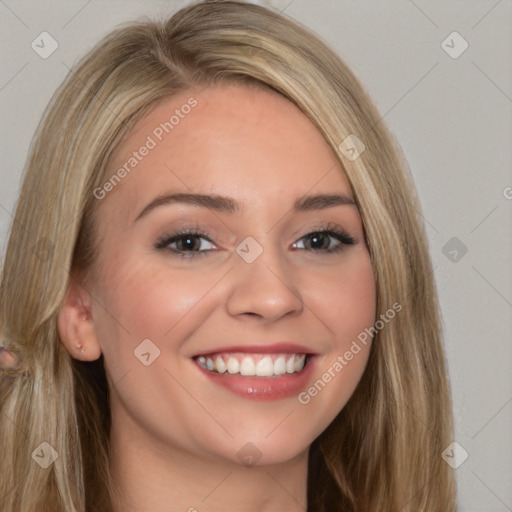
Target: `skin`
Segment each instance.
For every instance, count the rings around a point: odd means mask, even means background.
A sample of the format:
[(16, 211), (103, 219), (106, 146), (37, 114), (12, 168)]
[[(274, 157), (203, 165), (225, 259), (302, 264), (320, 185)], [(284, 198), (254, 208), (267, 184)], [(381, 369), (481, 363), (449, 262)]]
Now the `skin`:
[[(111, 391), (111, 470), (120, 494), (115, 504), (116, 511), (241, 511), (245, 512), (300, 511), (305, 510), (308, 450), (313, 440), (330, 424), (354, 392), (368, 361), (370, 342), (305, 406), (295, 397), (260, 403), (237, 395), (214, 384), (200, 372), (191, 357), (219, 346), (290, 341), (305, 344), (318, 354), (318, 365), (310, 384), (319, 379), (375, 319), (375, 281), (358, 209), (354, 204), (338, 205), (320, 210), (293, 212), (293, 201), (306, 194), (339, 193), (354, 198), (339, 163), (319, 132), (296, 106), (271, 90), (224, 84), (202, 90), (190, 90), (165, 100), (138, 122), (113, 155), (110, 177), (168, 116), (194, 95), (199, 104), (98, 204), (99, 256), (95, 263), (97, 277), (72, 281), (58, 319), (62, 341), (75, 359), (94, 360), (103, 352)], [(231, 197), (243, 206), (243, 212), (235, 215), (197, 206), (177, 203), (159, 207), (134, 221), (144, 207), (164, 191), (217, 194)], [(197, 226), (212, 242), (198, 238), (205, 255), (187, 259), (153, 248), (157, 238), (177, 230)], [(335, 223), (357, 241), (336, 253), (307, 250), (319, 223)], [(263, 253), (249, 265), (236, 253), (236, 247), (249, 235), (263, 248)], [(135, 348), (148, 337), (160, 349), (160, 356), (146, 367), (134, 355)], [(237, 453), (249, 442), (262, 454), (254, 467), (244, 466)], [(329, 238), (331, 246), (341, 243)]]

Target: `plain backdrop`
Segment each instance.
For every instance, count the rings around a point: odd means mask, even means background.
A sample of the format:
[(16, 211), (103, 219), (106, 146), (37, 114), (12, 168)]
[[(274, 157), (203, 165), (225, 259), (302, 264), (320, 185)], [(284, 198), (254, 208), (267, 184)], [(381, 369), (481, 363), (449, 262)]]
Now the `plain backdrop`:
[[(512, 280), (511, 276), (512, 246), (512, 0), (467, 1), (351, 0), (261, 0), (260, 4), (270, 6), (307, 25), (337, 51), (366, 87), (402, 147), (417, 186), (426, 225), (444, 321), (445, 343), (454, 402), (456, 454), (460, 461), (467, 451), (468, 457), (457, 469), (460, 512), (504, 512), (512, 510), (512, 343)], [(28, 148), (37, 124), (50, 97), (80, 56), (116, 25), (145, 15), (161, 19), (188, 3), (182, 0), (120, 1), (0, 0), (1, 48), (0, 106), (1, 110), (0, 247), (3, 256)], [(45, 31), (56, 41), (57, 49), (45, 59), (32, 47)]]

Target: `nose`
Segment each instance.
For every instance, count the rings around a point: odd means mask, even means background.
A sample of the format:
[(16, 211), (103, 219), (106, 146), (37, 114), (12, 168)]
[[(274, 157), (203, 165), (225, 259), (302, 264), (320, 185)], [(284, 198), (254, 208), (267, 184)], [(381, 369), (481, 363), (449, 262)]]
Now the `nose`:
[(268, 322), (273, 322), (286, 315), (298, 315), (303, 310), (304, 306), (292, 268), (278, 251), (264, 248), (263, 252), (253, 262), (249, 263), (239, 256), (235, 256), (235, 267), (231, 273), (231, 288), (227, 303), (227, 308), (230, 315), (237, 316), (257, 316)]

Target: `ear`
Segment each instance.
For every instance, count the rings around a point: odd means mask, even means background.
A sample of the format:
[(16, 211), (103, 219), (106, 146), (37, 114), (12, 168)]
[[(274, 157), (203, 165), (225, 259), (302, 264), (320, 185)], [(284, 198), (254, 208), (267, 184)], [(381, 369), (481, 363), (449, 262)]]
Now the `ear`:
[(66, 348), (73, 358), (85, 361), (92, 361), (98, 359), (101, 354), (101, 348), (94, 324), (92, 313), (92, 297), (85, 287), (85, 282), (82, 282), (76, 275), (72, 275), (69, 282), (68, 291), (65, 299), (58, 314), (58, 329), (61, 340)]

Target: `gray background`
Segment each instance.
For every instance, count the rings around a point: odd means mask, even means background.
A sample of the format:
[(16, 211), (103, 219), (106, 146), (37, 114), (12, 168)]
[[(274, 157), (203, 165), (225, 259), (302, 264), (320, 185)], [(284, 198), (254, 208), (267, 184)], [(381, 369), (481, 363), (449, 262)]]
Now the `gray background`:
[[(470, 456), (456, 469), (461, 512), (503, 512), (512, 510), (512, 427), (511, 324), (512, 292), (511, 263), (512, 155), (512, 6), (511, 0), (467, 1), (384, 0), (354, 1), (261, 0), (260, 4), (273, 6), (309, 26), (338, 51), (367, 88), (403, 148), (421, 198), (444, 320), (446, 350), (453, 393), (458, 460), (463, 448)], [(169, 0), (133, 1), (31, 1), (0, 0), (2, 73), (0, 79), (1, 137), (0, 248), (3, 256), (24, 163), (34, 129), (50, 97), (69, 69), (88, 49), (117, 24), (143, 16), (164, 17), (188, 2)], [(30, 45), (45, 30), (58, 42), (58, 48), (47, 60), (40, 57)], [(440, 44), (455, 30), (470, 46), (457, 58), (450, 57)], [(451, 36), (445, 44), (458, 52), (462, 42)]]

